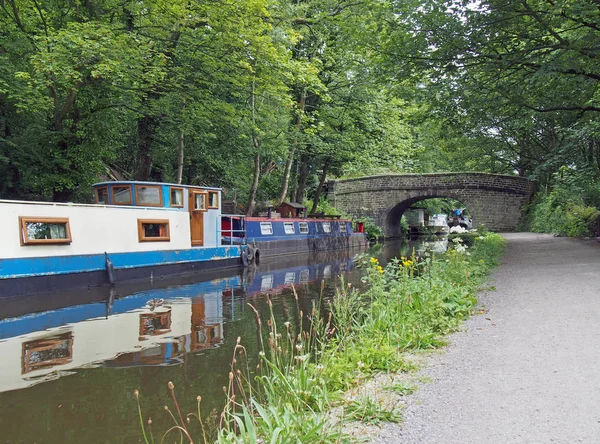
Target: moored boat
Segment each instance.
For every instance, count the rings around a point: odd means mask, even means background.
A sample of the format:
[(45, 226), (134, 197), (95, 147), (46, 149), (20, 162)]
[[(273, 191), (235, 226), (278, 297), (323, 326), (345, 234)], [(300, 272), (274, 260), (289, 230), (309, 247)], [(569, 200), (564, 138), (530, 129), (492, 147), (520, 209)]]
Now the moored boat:
[(95, 204), (54, 203), (0, 200), (0, 277), (0, 298), (79, 287), (88, 287), (130, 280), (150, 280), (177, 273), (241, 266), (243, 245), (222, 245), (219, 231), (221, 212), (221, 190), (217, 188), (146, 182), (124, 181), (94, 184)]
[[(225, 241), (231, 241), (245, 244), (249, 247), (245, 252), (250, 259), (258, 254), (262, 258), (293, 253), (304, 253), (314, 251), (363, 248), (368, 245), (364, 232), (354, 232), (352, 221), (333, 217), (309, 218), (254, 217), (244, 218), (223, 216), (222, 232), (225, 236)], [(235, 235), (235, 232), (244, 233), (244, 238)]]

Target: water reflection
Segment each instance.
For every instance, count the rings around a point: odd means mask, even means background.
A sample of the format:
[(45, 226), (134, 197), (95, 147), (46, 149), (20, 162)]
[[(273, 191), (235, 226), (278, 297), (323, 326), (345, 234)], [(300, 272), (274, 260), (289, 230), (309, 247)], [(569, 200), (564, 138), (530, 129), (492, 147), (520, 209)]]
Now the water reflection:
[(246, 270), (244, 274), (214, 280), (158, 289), (147, 289), (123, 297), (114, 289), (106, 288), (95, 292), (104, 291), (106, 301), (69, 307), (0, 320), (0, 354), (4, 363), (0, 369), (0, 392), (18, 390), (69, 375), (81, 368), (112, 367), (169, 366), (183, 363), (186, 354), (219, 347), (225, 340), (225, 324), (240, 319), (245, 310), (244, 300), (260, 297), (266, 293), (272, 296), (280, 294), (293, 285), (300, 287), (314, 281), (327, 280), (353, 267), (350, 257), (333, 257), (322, 254), (315, 256), (264, 261), (259, 268)]
[(432, 236), (430, 237), (417, 237), (409, 239), (400, 239), (388, 241), (382, 244), (377, 245), (370, 251), (373, 256), (377, 256), (380, 262), (385, 265), (393, 258), (402, 257), (411, 257), (413, 254), (419, 257), (423, 256), (427, 251), (433, 254), (442, 254), (446, 252), (448, 248), (448, 239), (444, 236)]
[[(258, 352), (256, 319), (246, 303), (251, 302), (263, 316), (269, 313), (268, 294), (278, 320), (294, 322), (302, 311), (306, 317), (323, 290), (325, 297), (333, 295), (340, 275), (355, 285), (360, 285), (360, 274), (353, 270), (352, 251), (263, 260), (259, 268), (245, 270), (243, 274), (226, 276), (218, 275), (208, 281), (199, 281), (197, 276), (180, 277), (173, 281), (157, 281), (151, 289), (132, 285), (3, 301), (0, 323), (0, 433), (5, 442), (69, 443), (92, 442), (141, 442), (136, 406), (131, 395), (136, 388), (142, 393), (144, 417), (152, 417), (154, 430), (167, 430), (172, 424), (163, 407), (171, 402), (166, 382), (173, 381), (178, 390), (181, 409), (186, 412), (196, 411), (196, 395), (202, 395), (203, 411), (220, 410), (224, 404), (223, 385), (227, 384), (232, 352), (239, 336), (248, 351), (249, 366)], [(413, 244), (389, 243), (379, 250), (387, 258), (409, 254)], [(291, 291), (293, 284), (299, 297), (297, 303)]]

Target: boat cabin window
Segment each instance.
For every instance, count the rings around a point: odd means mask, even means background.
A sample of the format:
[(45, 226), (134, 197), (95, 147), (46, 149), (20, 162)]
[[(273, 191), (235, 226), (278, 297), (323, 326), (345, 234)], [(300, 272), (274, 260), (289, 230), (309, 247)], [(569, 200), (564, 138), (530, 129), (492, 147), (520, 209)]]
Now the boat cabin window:
[(339, 229), (341, 233), (346, 233), (347, 231), (347, 227), (346, 222), (340, 222), (339, 225)]
[(101, 187), (95, 189), (95, 193), (96, 203), (98, 204), (102, 204), (106, 205), (109, 204), (108, 193), (108, 187)]
[(330, 233), (331, 231), (331, 226), (330, 222), (322, 222), (322, 227), (324, 232), (326, 233)]
[(131, 190), (129, 186), (111, 186), (112, 194), (113, 205), (131, 205), (132, 201)]
[(299, 227), (299, 232), (302, 234), (306, 234), (309, 232), (308, 223), (306, 222), (300, 222), (298, 223)]
[(22, 343), (22, 364), (21, 373), (26, 374), (37, 370), (44, 369), (67, 364), (72, 362), (73, 354), (73, 341), (74, 337), (72, 332), (68, 332), (63, 334), (38, 339)]
[(269, 235), (273, 234), (272, 222), (261, 222), (260, 224), (261, 234), (265, 235)]
[(141, 206), (162, 206), (162, 191), (160, 186), (135, 185), (136, 199), (136, 205)]
[(207, 199), (208, 193), (204, 192), (194, 192), (193, 195), (194, 208), (193, 209), (197, 211), (207, 211), (208, 207), (207, 206)]
[(169, 220), (150, 220), (138, 219), (138, 236), (139, 242), (164, 241), (170, 241)]
[(295, 229), (294, 224), (293, 222), (285, 222), (284, 225), (284, 230), (286, 234), (293, 234), (295, 233)]
[(183, 188), (179, 188), (171, 187), (170, 190), (170, 194), (171, 198), (170, 205), (172, 207), (181, 208), (184, 206), (183, 201)]
[(217, 191), (209, 191), (208, 194), (208, 208), (213, 209), (217, 209), (219, 208), (219, 204), (218, 193)]
[(24, 217), (19, 217), (19, 222), (21, 229), (21, 245), (52, 244), (70, 244), (72, 241), (68, 218), (46, 218)]
[(300, 271), (299, 279), (299, 283), (302, 284), (306, 284), (309, 282), (310, 276), (310, 270), (308, 269), (304, 269)]

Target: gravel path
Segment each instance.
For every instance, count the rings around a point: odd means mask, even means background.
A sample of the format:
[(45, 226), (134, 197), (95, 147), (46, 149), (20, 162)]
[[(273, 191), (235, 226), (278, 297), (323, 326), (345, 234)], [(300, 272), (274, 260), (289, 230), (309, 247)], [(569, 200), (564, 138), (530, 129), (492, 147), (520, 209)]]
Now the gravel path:
[(480, 305), (489, 312), (470, 318), (462, 332), (450, 336), (450, 346), (442, 353), (431, 357), (422, 372), (431, 382), (423, 385), (408, 401), (404, 424), (383, 426), (373, 443), (465, 444), (526, 443), (600, 443), (600, 245), (592, 241), (582, 241), (528, 233), (505, 234), (509, 244), (503, 261), (490, 282), (497, 289), (480, 295)]

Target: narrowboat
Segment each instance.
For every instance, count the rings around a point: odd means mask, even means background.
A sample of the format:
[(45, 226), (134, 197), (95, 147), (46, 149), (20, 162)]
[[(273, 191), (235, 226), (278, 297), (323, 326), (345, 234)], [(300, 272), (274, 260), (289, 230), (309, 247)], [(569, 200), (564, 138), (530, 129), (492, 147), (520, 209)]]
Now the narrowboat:
[(221, 214), (221, 190), (217, 188), (135, 181), (101, 182), (93, 186), (95, 204), (56, 203), (0, 200), (0, 298), (43, 292), (61, 291), (69, 288), (97, 286), (132, 280), (153, 280), (182, 272), (241, 267), (243, 245), (223, 245), (219, 231)]
[[(354, 232), (352, 221), (335, 217), (305, 218), (263, 217), (248, 217), (244, 218), (223, 216), (222, 221), (222, 231), (225, 241), (229, 242), (246, 244), (245, 254), (256, 259), (277, 256), (294, 253), (300, 253), (346, 249), (356, 249), (365, 248), (368, 244), (364, 231)], [(240, 238), (235, 236), (234, 232), (243, 233), (246, 237)]]

